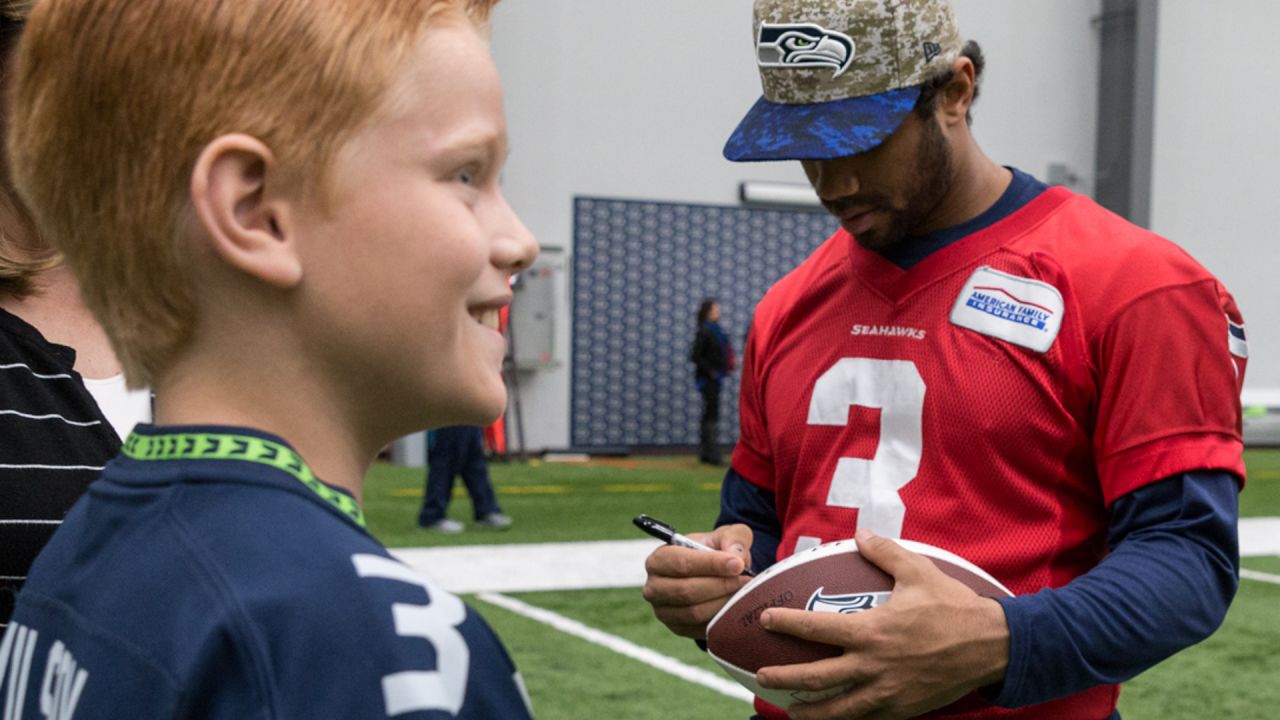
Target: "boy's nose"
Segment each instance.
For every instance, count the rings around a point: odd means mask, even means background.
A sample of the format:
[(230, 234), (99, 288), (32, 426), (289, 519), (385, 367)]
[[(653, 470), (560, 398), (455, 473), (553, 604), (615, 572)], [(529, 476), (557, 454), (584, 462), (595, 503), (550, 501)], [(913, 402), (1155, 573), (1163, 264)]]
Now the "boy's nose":
[(539, 252), (539, 245), (538, 241), (504, 199), (503, 206), (502, 221), (496, 231), (492, 245), (491, 260), (494, 265), (512, 273), (518, 272), (532, 265)]

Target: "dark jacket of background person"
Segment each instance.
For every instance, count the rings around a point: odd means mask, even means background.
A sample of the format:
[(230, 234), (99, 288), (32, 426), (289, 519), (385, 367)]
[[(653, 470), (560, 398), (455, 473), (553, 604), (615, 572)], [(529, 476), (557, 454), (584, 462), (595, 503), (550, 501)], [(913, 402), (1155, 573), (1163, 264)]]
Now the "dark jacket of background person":
[(718, 323), (713, 321), (705, 321), (700, 324), (694, 339), (691, 358), (695, 365), (695, 378), (700, 390), (705, 381), (721, 382), (724, 376), (732, 370), (732, 349), (727, 335)]
[(734, 368), (734, 354), (729, 338), (719, 324), (719, 304), (714, 298), (707, 298), (701, 304), (697, 313), (698, 326), (689, 359), (695, 364), (695, 384), (702, 397), (702, 411), (699, 432), (699, 460), (704, 463), (717, 465), (721, 462), (718, 433), (720, 390), (724, 376)]

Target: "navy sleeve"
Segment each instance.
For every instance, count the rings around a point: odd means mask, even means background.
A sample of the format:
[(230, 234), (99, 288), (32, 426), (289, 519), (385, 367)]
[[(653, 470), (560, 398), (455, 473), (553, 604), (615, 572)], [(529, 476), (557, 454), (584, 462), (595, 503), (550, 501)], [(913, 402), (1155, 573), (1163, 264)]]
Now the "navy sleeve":
[(1226, 472), (1192, 472), (1159, 481), (1121, 497), (1113, 505), (1108, 541), (1111, 551), (1099, 565), (1061, 588), (1001, 600), (1010, 629), (1010, 659), (1003, 684), (983, 690), (990, 702), (1007, 707), (1020, 707), (1079, 692), (1095, 685), (1124, 682), (1181, 650), (1208, 637), (1221, 624), (1238, 585), (1238, 479)]
[(715, 522), (716, 527), (738, 523), (746, 524), (753, 530), (753, 540), (751, 549), (752, 569), (757, 574), (775, 563), (781, 536), (781, 524), (777, 514), (775, 495), (751, 483), (730, 467), (722, 483), (720, 514)]

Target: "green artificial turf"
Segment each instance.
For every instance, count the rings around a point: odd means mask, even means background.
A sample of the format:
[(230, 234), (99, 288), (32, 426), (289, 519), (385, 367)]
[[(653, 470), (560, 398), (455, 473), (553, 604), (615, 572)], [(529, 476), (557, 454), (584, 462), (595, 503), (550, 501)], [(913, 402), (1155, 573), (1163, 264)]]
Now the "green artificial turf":
[(1246, 451), (1244, 455), (1247, 468), (1248, 479), (1240, 497), (1240, 512), (1242, 517), (1254, 517), (1263, 516), (1280, 517), (1280, 449), (1254, 449)]
[[(489, 469), (503, 510), (516, 520), (511, 530), (496, 532), (471, 524), (471, 504), (458, 481), (449, 515), (468, 524), (468, 531), (457, 535), (444, 535), (419, 529), (416, 523), (424, 481), (424, 470), (381, 463), (375, 465), (365, 479), (364, 507), (371, 529), (388, 547), (620, 539), (641, 537), (629, 520), (642, 512), (669, 522), (686, 533), (710, 528), (717, 513), (719, 485), (725, 471), (698, 464), (690, 457), (669, 456), (641, 457), (556, 464), (535, 459), (527, 463), (492, 463)], [(1255, 449), (1244, 453), (1250, 478), (1240, 498), (1241, 517), (1280, 516), (1280, 449)]]
[[(1242, 559), (1242, 567), (1252, 570), (1271, 574), (1280, 575), (1280, 557), (1271, 556), (1267, 557), (1251, 557)], [(1278, 647), (1276, 652), (1280, 653), (1280, 647)]]
[(724, 470), (697, 464), (692, 458), (662, 457), (632, 460), (624, 459), (580, 464), (533, 461), (528, 464), (491, 463), (490, 472), (503, 511), (514, 519), (513, 527), (501, 532), (475, 526), (472, 522), (472, 505), (458, 481), (448, 515), (469, 524), (466, 532), (451, 536), (419, 528), (416, 522), (422, 499), (424, 470), (377, 463), (366, 478), (363, 504), (371, 531), (389, 547), (621, 539), (638, 539), (644, 537), (631, 523), (632, 517), (644, 513), (669, 522), (685, 533), (711, 529), (718, 510), (718, 493)]
[[(500, 635), (519, 665), (529, 691), (536, 717), (557, 720), (659, 720), (717, 718), (744, 720), (752, 714), (750, 704), (686, 681), (600, 646), (474, 598), (467, 598)], [(567, 616), (726, 678), (714, 663), (690, 641), (674, 637), (655, 621), (636, 589), (519, 594), (520, 600)]]

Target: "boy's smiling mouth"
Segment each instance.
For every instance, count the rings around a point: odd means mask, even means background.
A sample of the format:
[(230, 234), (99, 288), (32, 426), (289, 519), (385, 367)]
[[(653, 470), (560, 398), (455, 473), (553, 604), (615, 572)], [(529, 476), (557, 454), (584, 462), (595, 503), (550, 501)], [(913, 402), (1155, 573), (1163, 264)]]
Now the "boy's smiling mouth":
[(490, 329), (497, 331), (499, 327), (500, 312), (498, 308), (477, 308), (470, 311), (471, 316), (480, 324)]

